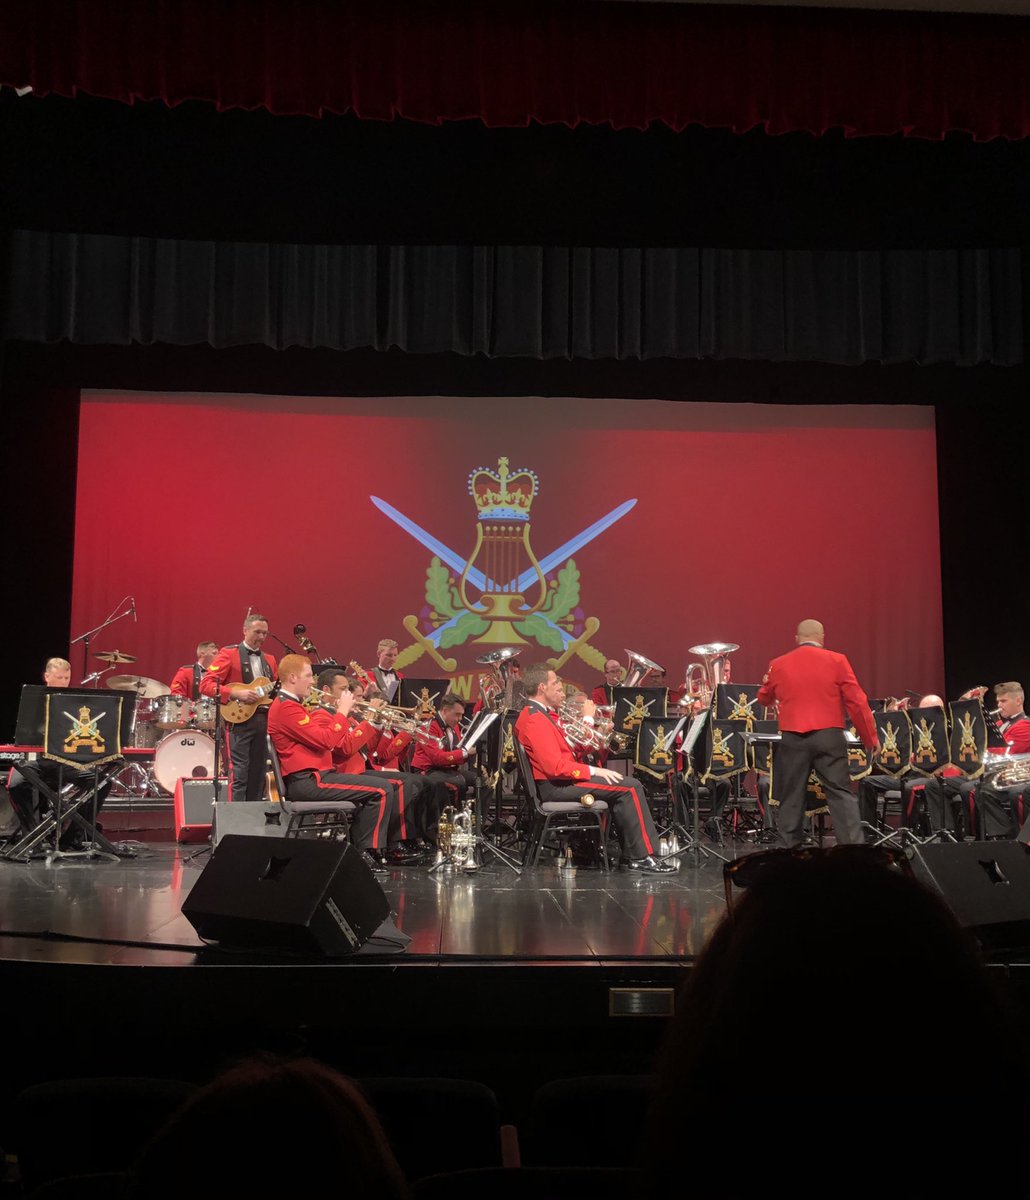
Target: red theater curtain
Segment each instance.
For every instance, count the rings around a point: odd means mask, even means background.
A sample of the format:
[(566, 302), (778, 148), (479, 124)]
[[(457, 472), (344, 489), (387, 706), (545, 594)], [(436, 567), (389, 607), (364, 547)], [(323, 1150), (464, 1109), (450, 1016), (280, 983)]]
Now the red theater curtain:
[(0, 7), (0, 82), (68, 95), (83, 92), (118, 100), (161, 99), (172, 105), (191, 99), (283, 114), (353, 113), (369, 119), (406, 118), (428, 122), (477, 118), (492, 126), (589, 122), (641, 128), (658, 121), (678, 130), (692, 123), (741, 131), (762, 125), (770, 132), (843, 130), (856, 135), (905, 134), (933, 138), (965, 130), (978, 139), (1025, 137), (1030, 131), (1030, 21), (1021, 17), (650, 4), (505, 1), (487, 4), (384, 0), (365, 4), (316, 0), (161, 0), (122, 5), (90, 0), (35, 0)]

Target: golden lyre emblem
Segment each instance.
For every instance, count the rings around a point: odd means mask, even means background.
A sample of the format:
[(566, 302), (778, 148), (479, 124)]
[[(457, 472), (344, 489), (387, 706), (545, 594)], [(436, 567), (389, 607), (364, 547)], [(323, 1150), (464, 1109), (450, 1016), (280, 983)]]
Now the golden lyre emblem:
[(628, 732), (638, 728), (642, 720), (648, 715), (647, 711), (655, 701), (644, 702), (643, 694), (638, 693), (629, 707), (622, 723), (622, 730)]
[(976, 762), (979, 758), (979, 749), (976, 742), (972, 718), (972, 714), (967, 712), (963, 717), (961, 723), (961, 737), (958, 757), (961, 762), (967, 759)]
[(884, 735), (884, 742), (879, 757), (881, 764), (892, 763), (897, 766), (901, 766), (901, 756), (897, 741), (899, 729), (895, 728), (892, 722), (888, 721), (882, 731)]
[(735, 757), (730, 744), (724, 731), (718, 726), (713, 726), (713, 739), (712, 760), (727, 768), (735, 766)]
[[(849, 743), (846, 750), (847, 763), (849, 767), (853, 766), (865, 769), (868, 764), (867, 754), (864, 746), (859, 743), (857, 744)], [(854, 726), (851, 726), (851, 733), (857, 737), (857, 732)]]
[[(488, 622), (488, 628), (475, 641), (482, 643), (526, 645), (526, 641), (513, 627), (513, 622), (523, 622), (544, 605), (548, 591), (547, 581), (530, 544), (530, 510), (538, 489), (538, 476), (526, 467), (510, 472), (508, 457), (499, 457), (497, 470), (479, 467), (469, 475), (469, 490), (477, 509), (476, 542), (460, 576), (459, 595), (465, 608)], [(470, 574), (474, 570), (480, 581), (478, 601), (469, 598)]]
[(104, 740), (99, 730), (99, 721), (106, 714), (102, 713), (95, 718), (92, 717), (90, 707), (81, 706), (77, 718), (68, 713), (63, 714), (69, 718), (72, 727), (63, 744), (64, 752), (73, 753), (81, 748), (87, 748), (98, 754), (103, 754), (106, 748)]
[(670, 769), (673, 765), (673, 757), (671, 751), (665, 747), (666, 733), (664, 724), (660, 724), (651, 734), (652, 738), (652, 746), (648, 758), (649, 765), (654, 766), (664, 765)]
[(915, 763), (936, 762), (937, 750), (933, 738), (934, 723), (928, 723), (924, 716), (916, 730), (918, 742), (914, 756)]

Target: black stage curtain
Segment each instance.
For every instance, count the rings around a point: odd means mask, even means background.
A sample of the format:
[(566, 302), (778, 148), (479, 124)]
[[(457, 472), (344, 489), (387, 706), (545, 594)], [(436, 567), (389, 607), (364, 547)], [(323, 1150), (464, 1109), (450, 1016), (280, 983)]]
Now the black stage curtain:
[(761, 126), (770, 132), (843, 130), (860, 135), (900, 133), (937, 139), (949, 131), (968, 131), (977, 139), (1030, 135), (1030, 93), (1024, 83), (1030, 54), (1030, 21), (1013, 16), (554, 0), (435, 0), (182, 0), (113, 4), (89, 0), (34, 0), (0, 7), (0, 82), (68, 96), (84, 93), (124, 101), (160, 99), (171, 105), (197, 98), (224, 108), (266, 108), (273, 113), (318, 116), (327, 111), (387, 120), (399, 116), (430, 123), (476, 117), (493, 126), (582, 122), (641, 128), (658, 121), (678, 130), (694, 124), (742, 131)]
[(611, 359), (700, 358), (834, 363), (1017, 364), (1023, 355), (1019, 250), (808, 251), (502, 246), (329, 246), (207, 242), (15, 230), (9, 242), (4, 338), (96, 344), (154, 343), (352, 349), (366, 348), (503, 357)]

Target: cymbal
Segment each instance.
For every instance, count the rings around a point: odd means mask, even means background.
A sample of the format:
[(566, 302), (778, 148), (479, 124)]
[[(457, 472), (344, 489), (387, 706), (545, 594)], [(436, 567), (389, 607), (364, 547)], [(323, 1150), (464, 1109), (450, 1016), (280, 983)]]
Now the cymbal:
[(133, 691), (141, 698), (157, 698), (171, 693), (169, 686), (157, 680), (139, 675), (115, 675), (107, 678), (104, 682), (104, 686), (111, 689)]
[(110, 652), (102, 652), (94, 653), (93, 657), (112, 664), (119, 663), (131, 663), (137, 661), (137, 656), (125, 654), (117, 650)]

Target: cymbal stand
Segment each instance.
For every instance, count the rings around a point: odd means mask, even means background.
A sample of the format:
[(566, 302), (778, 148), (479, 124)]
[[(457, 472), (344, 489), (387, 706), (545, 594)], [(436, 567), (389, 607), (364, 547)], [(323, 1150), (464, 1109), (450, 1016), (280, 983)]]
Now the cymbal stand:
[[(99, 677), (97, 673), (89, 674), (89, 649), (93, 637), (121, 619), (132, 614), (134, 609), (130, 596), (126, 596), (115, 605), (115, 609), (100, 625), (71, 640), (70, 646), (83, 642), (83, 684), (90, 681), (95, 682)], [(115, 611), (127, 602), (130, 606), (119, 612)], [(111, 664), (107, 670), (113, 669)]]

